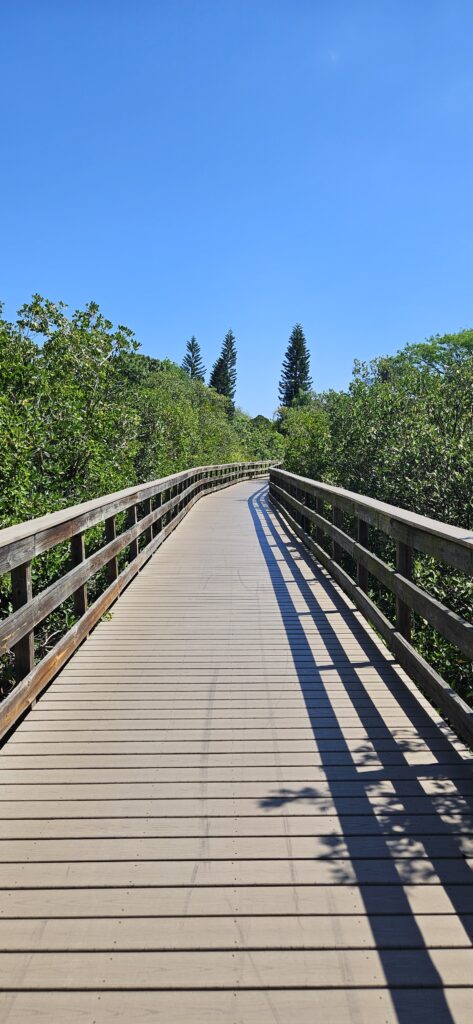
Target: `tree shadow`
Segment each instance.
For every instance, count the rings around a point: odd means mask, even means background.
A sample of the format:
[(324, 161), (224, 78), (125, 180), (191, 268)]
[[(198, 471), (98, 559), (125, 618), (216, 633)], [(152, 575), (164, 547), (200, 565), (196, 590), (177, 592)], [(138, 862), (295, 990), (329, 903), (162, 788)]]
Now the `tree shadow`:
[[(473, 771), (398, 676), (392, 655), (380, 649), (323, 570), (312, 561), (301, 544), (286, 534), (283, 521), (268, 503), (266, 485), (249, 499), (249, 508), (272, 583), (314, 739), (314, 749), (326, 776), (323, 783), (296, 788), (282, 787), (263, 796), (258, 805), (268, 813), (335, 815), (340, 831), (317, 838), (320, 860), (330, 861), (330, 885), (356, 885), (360, 890), (397, 1017), (400, 1024), (412, 1024), (413, 1011), (405, 989), (425, 986), (424, 1011), (438, 1024), (454, 1021), (443, 990), (443, 981), (426, 944), (412, 902), (412, 886), (432, 886), (432, 893), (443, 897), (432, 904), (460, 917), (468, 947), (473, 937), (470, 915), (473, 910), (473, 874), (467, 862), (473, 851)], [(389, 935), (390, 953), (387, 948), (386, 913), (403, 917), (402, 935), (409, 934), (409, 954), (397, 962), (392, 953), (397, 939)], [(405, 717), (403, 725), (388, 725), (370, 683), (379, 680)], [(352, 714), (358, 716), (359, 728), (343, 724), (343, 695)]]

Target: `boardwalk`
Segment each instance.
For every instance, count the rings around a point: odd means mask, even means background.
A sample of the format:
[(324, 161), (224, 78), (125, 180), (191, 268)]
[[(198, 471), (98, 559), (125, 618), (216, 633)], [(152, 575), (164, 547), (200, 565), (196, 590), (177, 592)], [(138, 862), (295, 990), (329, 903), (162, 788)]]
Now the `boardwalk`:
[(473, 999), (473, 775), (469, 754), (422, 697), (324, 571), (314, 569), (267, 504), (264, 482), (240, 483), (200, 501), (152, 559), (10, 737), (1, 754), (0, 1020), (9, 1024), (100, 1024), (119, 1021), (135, 1024), (346, 1024), (471, 1022)]

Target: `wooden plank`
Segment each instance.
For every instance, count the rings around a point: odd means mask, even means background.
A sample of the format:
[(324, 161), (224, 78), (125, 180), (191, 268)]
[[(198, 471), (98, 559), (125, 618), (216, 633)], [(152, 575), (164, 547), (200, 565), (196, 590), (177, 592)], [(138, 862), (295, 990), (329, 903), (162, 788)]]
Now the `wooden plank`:
[(453, 914), (378, 916), (375, 921), (367, 915), (270, 916), (158, 917), (62, 918), (50, 919), (46, 917), (27, 920), (0, 920), (0, 953), (12, 951), (49, 952), (129, 951), (240, 950), (289, 950), (386, 949), (447, 949), (471, 947), (472, 943), (469, 937), (473, 929), (473, 915), (463, 915), (461, 919)]
[(275, 742), (271, 740), (240, 740), (215, 742), (211, 740), (196, 742), (154, 741), (142, 731), (139, 738), (104, 739), (102, 734), (87, 732), (85, 740), (76, 734), (68, 733), (66, 740), (63, 733), (56, 733), (48, 739), (40, 733), (32, 733), (11, 743), (11, 750), (22, 754), (35, 753), (44, 755), (66, 753), (91, 754), (95, 752), (137, 754), (155, 754), (161, 756), (180, 756), (181, 763), (187, 763), (189, 757), (214, 756), (225, 754), (232, 757), (251, 757), (256, 754), (275, 756), (275, 753), (285, 756), (293, 755), (302, 756), (318, 755), (325, 757), (330, 753), (338, 757), (348, 751), (359, 757), (362, 763), (370, 763), (386, 752), (404, 754), (406, 758), (420, 753), (428, 757), (430, 763), (437, 752), (449, 751), (448, 741), (443, 737), (406, 737), (399, 743), (389, 736), (373, 740), (368, 737), (326, 737), (311, 741), (292, 740)]
[(125, 1000), (122, 992), (105, 991), (75, 992), (72, 999), (69, 992), (24, 992), (0, 994), (0, 1011), (9, 1024), (67, 1024), (107, 1024), (111, 1021), (138, 1024), (178, 1024), (191, 1019), (193, 1024), (219, 1024), (236, 1021), (240, 1024), (292, 1024), (313, 1024), (323, 1014), (324, 1024), (360, 1024), (373, 1024), (377, 1019), (387, 1024), (424, 1019), (426, 1015), (430, 1020), (452, 1024), (471, 1024), (471, 990), (456, 988), (411, 990), (398, 988), (393, 999), (388, 989), (331, 989), (271, 991), (195, 991), (127, 992)]
[(133, 990), (187, 989), (191, 986), (198, 989), (245, 988), (344, 988), (348, 976), (354, 988), (412, 987), (414, 977), (417, 989), (447, 986), (469, 985), (473, 968), (473, 949), (450, 949), (446, 950), (383, 950), (382, 954), (372, 950), (268, 951), (213, 951), (210, 958), (205, 952), (153, 953), (142, 951), (138, 953), (78, 953), (73, 956), (67, 953), (3, 953), (0, 957), (0, 985), (2, 989), (83, 990)]
[(313, 796), (310, 786), (301, 789), (281, 790), (276, 788), (262, 798), (263, 808), (253, 799), (233, 798), (220, 798), (181, 799), (173, 803), (172, 799), (86, 799), (72, 800), (63, 794), (62, 799), (4, 800), (0, 802), (0, 819), (32, 818), (147, 817), (245, 817), (261, 814), (287, 816), (307, 816), (327, 815), (356, 817), (368, 813), (368, 808), (374, 814), (394, 815), (402, 830), (405, 815), (444, 813), (471, 816), (471, 802), (461, 795), (398, 797), (394, 795), (376, 797), (339, 797), (335, 800), (331, 798)]
[(105, 707), (82, 709), (43, 710), (38, 717), (42, 729), (27, 729), (22, 735), (44, 731), (70, 732), (74, 722), (76, 729), (105, 732), (109, 727), (115, 730), (127, 727), (140, 730), (147, 723), (155, 724), (157, 729), (181, 733), (194, 733), (194, 739), (204, 731), (229, 730), (239, 732), (252, 728), (263, 733), (272, 727), (285, 732), (301, 731), (312, 727), (316, 739), (319, 728), (328, 728), (338, 721), (341, 736), (346, 729), (362, 724), (379, 728), (384, 726), (387, 737), (391, 736), (391, 728), (408, 727), (417, 723), (423, 729), (431, 726), (429, 720), (417, 710), (416, 715), (408, 708), (396, 710), (390, 705), (381, 706), (377, 714), (372, 704), (360, 706), (341, 704), (330, 707), (286, 708), (265, 709), (260, 707), (214, 708), (209, 706), (198, 709), (189, 708), (183, 703), (177, 705), (175, 717), (170, 709), (161, 709), (144, 705), (127, 708), (118, 706), (109, 710)]
[[(457, 766), (451, 766), (447, 774), (446, 769), (436, 770), (435, 766), (426, 774), (416, 769), (414, 778), (412, 769), (405, 765), (390, 768), (389, 774), (385, 772), (381, 764), (378, 769), (371, 766), (359, 775), (351, 764), (330, 767), (312, 766), (297, 767), (276, 765), (266, 768), (252, 765), (235, 767), (215, 767), (205, 764), (198, 767), (107, 767), (96, 763), (90, 768), (80, 766), (68, 767), (51, 767), (43, 761), (38, 768), (3, 766), (0, 770), (0, 783), (22, 786), (30, 784), (114, 784), (188, 784), (191, 788), (187, 790), (187, 795), (192, 795), (192, 786), (208, 783), (219, 785), (236, 785), (243, 796), (249, 784), (269, 783), (282, 787), (294, 782), (305, 784), (312, 782), (322, 782), (329, 788), (332, 782), (357, 782), (369, 792), (373, 783), (394, 783), (407, 781), (415, 788), (415, 792), (454, 792), (458, 780), (466, 780), (468, 785), (459, 787), (459, 791), (469, 793), (473, 786), (470, 765), (461, 763)], [(403, 787), (395, 785), (396, 793), (404, 795)], [(181, 795), (178, 787), (175, 795)]]
[(73, 918), (136, 917), (143, 919), (179, 916), (196, 917), (221, 916), (225, 918), (260, 915), (274, 916), (275, 906), (280, 915), (296, 915), (301, 919), (306, 915), (335, 916), (346, 915), (365, 916), (369, 905), (371, 915), (394, 915), (396, 919), (413, 915), (451, 915), (455, 902), (461, 902), (461, 915), (473, 914), (473, 885), (449, 888), (454, 903), (444, 887), (439, 885), (340, 886), (299, 886), (291, 884), (281, 886), (265, 885), (239, 886), (175, 886), (104, 888), (70, 888), (12, 889), (3, 891), (0, 916), (9, 920)]
[(394, 858), (407, 859), (473, 857), (473, 837), (466, 835), (437, 835), (426, 837), (417, 837), (404, 834), (400, 836), (347, 836), (343, 835), (319, 836), (251, 836), (205, 837), (204, 844), (201, 837), (155, 837), (80, 839), (66, 839), (0, 840), (0, 864), (73, 862), (126, 861), (234, 861), (263, 859), (273, 861), (306, 861), (372, 858), (388, 860)]
[[(376, 750), (369, 744), (363, 743), (353, 750), (341, 747), (339, 751), (328, 750), (285, 753), (281, 751), (263, 752), (259, 750), (248, 753), (228, 752), (208, 753), (204, 765), (200, 754), (187, 753), (183, 762), (181, 755), (165, 752), (129, 752), (126, 745), (119, 754), (110, 751), (109, 744), (90, 743), (88, 752), (81, 750), (81, 744), (69, 744), (71, 750), (63, 752), (64, 743), (37, 743), (32, 750), (29, 742), (21, 743), (11, 743), (0, 757), (0, 767), (4, 770), (11, 768), (81, 768), (94, 768), (98, 766), (113, 768), (199, 768), (203, 767), (214, 768), (303, 767), (344, 767), (348, 765), (361, 768), (389, 769), (391, 765), (406, 767), (417, 765), (434, 768), (439, 775), (449, 765), (459, 767), (472, 767), (472, 757), (464, 757), (455, 750), (449, 752), (446, 746), (436, 751), (421, 743), (413, 752), (396, 749), (396, 743), (385, 749), (378, 745)], [(369, 761), (366, 756), (371, 753)]]
[[(192, 837), (284, 836), (325, 836), (349, 838), (353, 836), (387, 836), (405, 834), (395, 816), (376, 811), (347, 817), (327, 814), (299, 816), (273, 815), (179, 817), (179, 816), (146, 817), (130, 816), (51, 818), (2, 818), (1, 830), (2, 839), (33, 839), (136, 838), (144, 836), (157, 837)], [(407, 835), (418, 837), (473, 835), (473, 816), (451, 813), (446, 809), (437, 813), (411, 815), (406, 830)]]
[(310, 802), (317, 803), (324, 799), (329, 800), (336, 805), (337, 798), (346, 799), (351, 797), (376, 802), (391, 796), (398, 800), (407, 797), (422, 799), (422, 795), (442, 797), (460, 797), (473, 808), (473, 779), (445, 780), (401, 780), (395, 783), (392, 779), (371, 782), (354, 780), (317, 781), (312, 787), (305, 785), (291, 790), (282, 778), (269, 784), (257, 782), (221, 782), (209, 780), (202, 780), (195, 782), (94, 782), (42, 783), (3, 783), (0, 802), (41, 800), (46, 801), (62, 800), (66, 793), (69, 800), (183, 800), (202, 799), (202, 787), (205, 782), (205, 799), (210, 800), (236, 799), (253, 803), (255, 809), (273, 801), (283, 800), (287, 794), (302, 792)]
[(271, 727), (270, 723), (265, 726), (224, 728), (216, 726), (185, 728), (178, 726), (174, 729), (160, 728), (151, 720), (137, 720), (123, 719), (118, 721), (108, 720), (104, 722), (85, 723), (80, 721), (44, 721), (38, 716), (35, 720), (24, 722), (20, 735), (29, 742), (42, 742), (60, 737), (67, 738), (72, 733), (77, 740), (95, 737), (104, 740), (127, 740), (140, 739), (142, 733), (152, 733), (155, 741), (169, 742), (196, 743), (209, 740), (215, 743), (240, 740), (260, 742), (267, 741), (270, 735), (275, 741), (306, 741), (313, 744), (315, 740), (334, 737), (357, 739), (373, 739), (391, 737), (396, 740), (420, 737), (426, 739), (435, 737), (435, 725), (416, 728), (415, 724), (410, 726), (404, 724), (388, 726), (368, 723), (365, 728), (364, 722), (354, 720), (343, 727), (333, 718), (313, 729), (310, 723), (305, 726)]
[[(91, 769), (114, 768), (122, 770), (127, 768), (138, 769), (148, 768), (163, 771), (163, 780), (170, 771), (186, 773), (195, 769), (215, 775), (217, 770), (227, 772), (252, 770), (254, 780), (261, 777), (258, 772), (271, 769), (279, 775), (280, 768), (287, 768), (291, 773), (297, 770), (302, 778), (307, 781), (306, 771), (314, 769), (341, 769), (347, 766), (358, 766), (362, 769), (381, 772), (392, 769), (407, 771), (415, 766), (430, 770), (434, 776), (446, 775), (453, 779), (457, 771), (462, 778), (463, 771), (471, 767), (471, 761), (463, 760), (454, 752), (450, 755), (442, 750), (436, 755), (421, 751), (406, 755), (401, 751), (390, 751), (373, 753), (368, 765), (363, 751), (359, 753), (347, 751), (319, 753), (233, 753), (208, 754), (203, 765), (201, 755), (193, 753), (187, 755), (184, 762), (180, 754), (128, 753), (126, 748), (121, 754), (105, 753), (94, 746), (95, 754), (74, 751), (67, 753), (47, 753), (16, 754), (12, 752), (3, 756), (0, 763), (3, 771), (23, 769)], [(182, 774), (181, 781), (188, 775)]]
[(440, 859), (435, 865), (430, 859), (391, 858), (387, 860), (343, 858), (336, 860), (296, 860), (240, 859), (213, 861), (138, 861), (55, 862), (53, 871), (50, 862), (11, 864), (0, 864), (0, 888), (68, 888), (96, 886), (105, 888), (168, 885), (176, 886), (281, 885), (391, 885), (414, 884), (430, 886), (471, 884), (473, 860), (457, 857)]

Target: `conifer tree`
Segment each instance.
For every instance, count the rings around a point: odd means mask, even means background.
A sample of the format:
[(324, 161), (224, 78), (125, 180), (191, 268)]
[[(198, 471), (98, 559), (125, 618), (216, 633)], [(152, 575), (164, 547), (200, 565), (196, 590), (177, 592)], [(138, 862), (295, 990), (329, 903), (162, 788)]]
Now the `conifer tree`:
[(234, 401), (236, 386), (236, 361), (237, 355), (235, 341), (235, 337), (230, 329), (226, 335), (223, 343), (221, 353), (214, 365), (210, 377), (209, 386), (214, 387), (217, 392), (228, 398), (232, 409), (234, 408)]
[(206, 370), (201, 357), (200, 347), (195, 337), (194, 335), (187, 343), (186, 352), (182, 363), (182, 367), (189, 375), (193, 379), (197, 379), (204, 382)]
[(279, 398), (283, 406), (290, 406), (295, 398), (309, 391), (312, 385), (310, 374), (310, 357), (305, 337), (301, 325), (297, 323), (292, 331), (284, 359), (279, 387)]

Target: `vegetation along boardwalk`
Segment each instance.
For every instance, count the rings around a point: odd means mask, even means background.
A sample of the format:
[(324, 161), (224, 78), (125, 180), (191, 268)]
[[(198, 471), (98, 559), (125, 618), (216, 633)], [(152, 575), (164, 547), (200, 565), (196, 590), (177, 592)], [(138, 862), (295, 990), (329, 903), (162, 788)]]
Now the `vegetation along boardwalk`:
[[(28, 558), (49, 545), (47, 529), (63, 542), (65, 515), (33, 529), (2, 531), (9, 562), (22, 544), (22, 564), (13, 570), (17, 611), (10, 617), (20, 696), (7, 698), (6, 739), (1, 755), (0, 1019), (9, 1024), (104, 1024), (112, 1021), (211, 1024), (344, 1024), (472, 1021), (473, 971), (473, 777), (471, 752), (423, 695), (339, 585), (320, 563), (315, 563), (301, 542), (311, 516), (319, 532), (325, 521), (322, 496), (303, 507), (304, 483), (273, 470), (271, 504), (265, 479), (243, 479), (241, 470), (219, 480), (233, 485), (204, 497), (161, 547), (157, 542), (185, 508), (186, 497), (220, 477), (215, 469), (180, 477), (176, 487), (149, 485), (146, 494), (107, 499), (108, 586), (119, 592), (113, 512), (130, 506), (126, 538), (142, 569), (72, 658), (66, 640), (47, 670), (33, 664), (31, 639), (35, 624), (51, 606), (28, 590)], [(71, 592), (89, 630), (104, 608), (86, 604), (86, 553), (77, 541), (80, 507), (68, 521), (75, 554), (75, 575), (56, 597)], [(408, 623), (410, 592), (398, 590), (398, 620), (391, 637), (404, 661), (409, 655)], [(443, 538), (444, 552), (472, 554), (459, 531)], [(23, 720), (10, 725), (63, 661), (64, 665)], [(461, 701), (452, 713), (465, 737), (472, 723)], [(326, 528), (340, 547), (345, 535), (335, 516)], [(147, 561), (137, 537), (141, 520), (145, 542), (157, 550)], [(367, 580), (361, 571), (352, 596), (363, 601)], [(89, 503), (84, 527), (97, 521), (97, 503)], [(360, 529), (357, 543), (364, 548), (368, 536)], [(468, 644), (457, 621), (458, 643)]]

